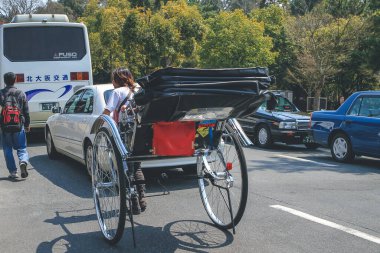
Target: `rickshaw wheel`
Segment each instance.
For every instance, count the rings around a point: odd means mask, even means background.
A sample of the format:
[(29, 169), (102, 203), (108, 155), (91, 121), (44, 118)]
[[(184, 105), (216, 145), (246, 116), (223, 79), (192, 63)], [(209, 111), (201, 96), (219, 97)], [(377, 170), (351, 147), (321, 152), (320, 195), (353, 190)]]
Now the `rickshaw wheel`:
[(124, 174), (122, 158), (113, 139), (110, 135), (107, 128), (104, 127), (99, 129), (95, 137), (93, 151), (92, 185), (93, 191), (93, 195), (97, 218), (103, 235), (106, 241), (111, 244), (116, 244), (121, 238), (124, 231), (126, 216), (126, 178)]
[[(246, 162), (242, 147), (236, 134), (230, 126), (226, 124), (219, 146), (208, 155), (206, 159), (199, 160), (198, 165), (198, 181), (201, 199), (208, 215), (215, 225), (220, 228), (229, 229), (238, 224), (242, 217), (245, 209), (248, 195), (248, 179)], [(213, 172), (219, 179), (210, 175), (205, 168), (205, 162), (207, 162)], [(232, 214), (231, 216), (230, 207), (232, 208)], [(222, 181), (220, 178), (226, 178)]]

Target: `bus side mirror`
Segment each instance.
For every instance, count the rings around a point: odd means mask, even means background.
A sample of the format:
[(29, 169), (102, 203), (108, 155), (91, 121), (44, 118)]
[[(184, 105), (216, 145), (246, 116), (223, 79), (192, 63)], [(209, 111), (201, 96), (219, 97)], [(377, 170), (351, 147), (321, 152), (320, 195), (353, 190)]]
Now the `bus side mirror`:
[(52, 113), (61, 113), (61, 107), (53, 107), (52, 109)]

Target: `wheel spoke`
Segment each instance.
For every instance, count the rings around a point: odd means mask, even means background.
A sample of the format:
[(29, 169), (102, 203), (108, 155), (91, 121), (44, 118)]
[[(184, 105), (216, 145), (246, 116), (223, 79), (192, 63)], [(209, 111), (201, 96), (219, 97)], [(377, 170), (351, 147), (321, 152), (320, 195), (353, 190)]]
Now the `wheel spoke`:
[[(229, 127), (228, 130), (222, 136), (222, 140), (218, 149), (211, 152), (207, 158), (202, 160), (205, 164), (207, 162), (209, 167), (213, 174), (208, 174), (207, 170), (203, 169), (204, 176), (198, 180), (202, 201), (207, 212), (212, 221), (218, 226), (224, 228), (231, 228), (232, 226), (230, 207), (228, 200), (227, 188), (231, 193), (232, 216), (235, 224), (239, 222), (244, 211), (247, 197), (248, 187), (246, 165), (244, 155), (236, 136)], [(228, 163), (232, 163), (232, 170), (228, 171), (226, 167)], [(214, 179), (213, 175), (217, 175)]]
[(120, 240), (122, 234), (124, 229), (126, 210), (125, 204), (126, 200), (125, 183), (124, 179), (123, 168), (119, 165), (123, 163), (117, 159), (116, 148), (112, 143), (110, 138), (105, 131), (100, 131), (96, 135), (92, 154), (88, 154), (88, 158), (92, 157), (93, 174), (93, 190), (96, 212), (98, 219), (99, 225), (104, 236), (107, 241), (113, 244)]

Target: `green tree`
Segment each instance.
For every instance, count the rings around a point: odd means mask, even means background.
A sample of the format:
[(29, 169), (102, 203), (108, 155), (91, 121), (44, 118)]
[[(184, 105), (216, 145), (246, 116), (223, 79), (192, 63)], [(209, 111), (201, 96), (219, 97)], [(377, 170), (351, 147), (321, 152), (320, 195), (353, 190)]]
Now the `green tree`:
[(258, 8), (260, 5), (260, 1), (258, 0), (235, 0), (231, 1), (231, 10), (241, 9), (242, 10), (247, 14), (252, 11), (252, 9)]
[(91, 51), (94, 78), (94, 82), (98, 83), (109, 82), (110, 80), (110, 74), (114, 68), (127, 65), (121, 41), (121, 30), (127, 13), (125, 8), (120, 8), (121, 1), (115, 0), (109, 0), (107, 6), (103, 7), (98, 5), (98, 0), (90, 0), (84, 11), (84, 15), (78, 20), (85, 23), (88, 29)]
[(289, 0), (289, 2), (290, 10), (292, 14), (297, 16), (300, 15), (304, 15), (307, 13), (311, 12), (315, 6), (316, 6), (321, 2), (324, 0)]
[(373, 89), (380, 83), (379, 80), (380, 77), (378, 73), (380, 69), (380, 11), (374, 13), (370, 16), (361, 18), (362, 25), (356, 28), (359, 34), (358, 43), (349, 54), (348, 59), (342, 63), (339, 73), (336, 79), (336, 89), (337, 93), (347, 96), (353, 92), (359, 90)]
[(6, 22), (10, 22), (15, 15), (18, 14), (27, 14), (34, 13), (41, 5), (42, 7), (42, 1), (40, 0), (1, 0), (0, 3), (0, 20), (2, 20)]
[(251, 15), (253, 19), (263, 23), (265, 28), (264, 35), (271, 37), (273, 41), (273, 51), (278, 53), (278, 57), (277, 57), (275, 62), (269, 66), (271, 73), (276, 77), (277, 87), (278, 88), (290, 89), (293, 85), (287, 82), (286, 76), (288, 72), (289, 66), (292, 66), (296, 59), (295, 51), (294, 47), (291, 43), (285, 30), (285, 24), (289, 16), (285, 9), (276, 4), (271, 4), (266, 7), (260, 9), (256, 9), (251, 12)]
[(131, 9), (132, 8), (141, 8), (145, 10), (150, 9), (154, 11), (158, 11), (162, 6), (166, 5), (169, 0), (129, 0)]
[(73, 11), (69, 8), (65, 7), (65, 6), (58, 2), (55, 2), (51, 0), (48, 0), (45, 5), (39, 7), (36, 11), (37, 14), (57, 14), (55, 13), (62, 14), (66, 14), (68, 17), (70, 21), (72, 21), (76, 19), (73, 14)]
[(351, 55), (357, 47), (362, 32), (363, 22), (359, 17), (354, 16), (349, 19), (335, 19), (330, 15), (322, 11), (324, 9), (317, 9), (303, 16), (291, 19), (287, 24), (287, 30), (292, 39), (293, 44), (297, 47), (297, 64), (294, 65), (289, 72), (290, 80), (301, 85), (315, 96), (314, 110), (319, 109), (319, 99), (323, 91), (327, 91), (331, 85), (335, 85), (337, 76), (340, 72), (342, 64), (348, 62)]
[(66, 11), (64, 12), (68, 12), (76, 19), (81, 16), (83, 15), (85, 8), (88, 2), (88, 0), (58, 0), (58, 3), (62, 4), (65, 7)]
[(208, 18), (213, 17), (219, 13), (222, 9), (222, 7), (220, 3), (220, 0), (188, 0), (189, 4), (192, 5), (197, 5), (203, 17), (207, 19)]
[(371, 15), (368, 20), (368, 27), (367, 32), (368, 30), (367, 36), (363, 38), (364, 42), (365, 43), (363, 43), (366, 49), (367, 53), (368, 64), (375, 72), (380, 71), (380, 10), (378, 10)]
[(149, 10), (142, 12), (137, 9), (130, 11), (124, 23), (122, 35), (126, 57), (133, 67), (136, 73), (142, 75), (161, 67), (174, 66), (196, 66), (198, 58), (197, 53), (204, 29), (203, 19), (196, 6), (190, 6), (184, 1), (169, 2), (157, 12), (153, 13)]
[(208, 20), (209, 28), (200, 51), (201, 63), (201, 67), (243, 67), (266, 66), (274, 63), (277, 53), (272, 51), (273, 47), (272, 39), (268, 36), (264, 36), (264, 24), (249, 18), (240, 10), (237, 10), (232, 12), (222, 12), (214, 18)]
[(370, 0), (324, 0), (324, 4), (326, 11), (332, 15), (333, 16), (339, 18), (343, 18), (348, 17), (351, 15), (360, 15), (368, 11), (370, 7)]

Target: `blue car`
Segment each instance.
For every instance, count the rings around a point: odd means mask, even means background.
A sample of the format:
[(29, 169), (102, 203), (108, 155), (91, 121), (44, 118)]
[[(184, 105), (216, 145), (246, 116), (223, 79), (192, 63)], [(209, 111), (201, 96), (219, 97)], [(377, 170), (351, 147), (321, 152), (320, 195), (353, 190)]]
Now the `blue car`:
[(332, 156), (336, 161), (343, 162), (348, 162), (353, 160), (356, 156), (367, 156), (380, 158), (380, 91), (363, 91), (352, 94), (336, 111), (321, 111), (313, 112), (311, 118), (311, 136), (315, 142), (323, 146), (330, 148)]

